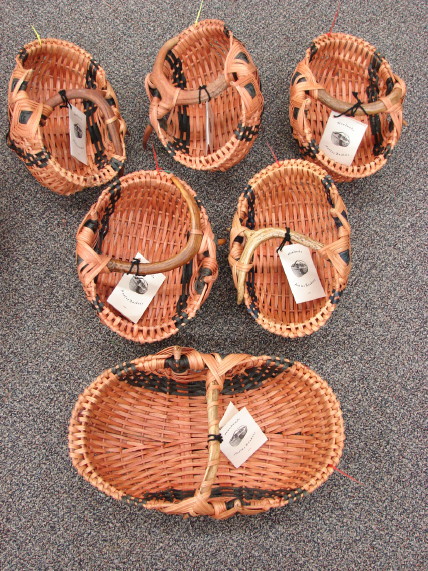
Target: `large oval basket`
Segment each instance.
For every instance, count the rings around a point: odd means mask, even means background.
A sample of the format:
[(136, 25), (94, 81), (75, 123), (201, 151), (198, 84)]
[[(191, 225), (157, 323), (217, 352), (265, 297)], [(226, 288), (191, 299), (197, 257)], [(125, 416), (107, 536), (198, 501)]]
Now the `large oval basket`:
[[(158, 54), (153, 70), (146, 78), (146, 88), (150, 103), (150, 124), (167, 150), (178, 162), (193, 169), (225, 171), (239, 162), (248, 153), (258, 134), (263, 106), (263, 101), (257, 69), (250, 55), (242, 43), (235, 38), (222, 21), (206, 20), (193, 25), (165, 44)], [(151, 130), (149, 126), (145, 136), (146, 142)], [(207, 130), (207, 120), (212, 126)]]
[[(125, 158), (124, 138), (126, 127), (120, 114), (115, 93), (106, 78), (105, 71), (91, 55), (72, 43), (57, 39), (44, 39), (26, 45), (20, 51), (16, 59), (16, 66), (11, 76), (8, 95), (10, 128), (8, 136), (8, 144), (23, 161), (33, 176), (44, 186), (62, 195), (69, 195), (89, 187), (98, 187), (107, 183), (115, 177), (122, 168)], [(85, 113), (87, 126), (86, 143), (87, 165), (72, 156), (70, 150), (70, 140), (68, 100)]]
[[(373, 174), (383, 167), (401, 135), (403, 121), (402, 116), (402, 107), (406, 89), (405, 83), (392, 70), (385, 58), (371, 45), (362, 39), (344, 33), (331, 33), (320, 36), (313, 41), (304, 58), (295, 69), (291, 83), (289, 115), (293, 134), (299, 145), (302, 155), (325, 168), (337, 182), (350, 181)], [(319, 143), (332, 110), (354, 116), (368, 126), (352, 164), (347, 166), (338, 162), (319, 150)]]
[[(216, 355), (202, 354), (192, 349), (182, 349), (175, 347), (113, 368), (104, 372), (81, 394), (74, 408), (69, 429), (69, 449), (73, 465), (84, 478), (101, 491), (114, 498), (171, 514), (208, 515), (218, 519), (225, 519), (236, 513), (251, 515), (288, 504), (313, 491), (326, 481), (341, 458), (344, 440), (344, 427), (339, 403), (328, 384), (309, 368), (297, 362), (264, 356), (258, 357), (242, 354), (230, 355), (223, 359)], [(230, 401), (239, 409), (245, 407), (269, 439), (239, 468), (234, 468), (220, 450), (219, 435), (219, 421)]]
[[(97, 312), (102, 322), (123, 337), (141, 343), (159, 341), (175, 333), (192, 319), (210, 291), (218, 272), (215, 241), (206, 212), (189, 186), (172, 175), (156, 171), (139, 171), (127, 175), (109, 184), (83, 221), (77, 233), (77, 250), (78, 272), (87, 297)], [(124, 273), (137, 273), (141, 275), (163, 273), (166, 278), (156, 295), (137, 324), (133, 324), (106, 301)], [(133, 258), (140, 252), (150, 263), (132, 264)]]
[[(273, 333), (287, 337), (301, 337), (312, 333), (324, 325), (336, 306), (346, 286), (350, 269), (350, 226), (348, 222), (346, 208), (330, 176), (320, 167), (303, 160), (289, 160), (276, 163), (264, 169), (252, 178), (239, 200), (231, 231), (229, 261), (238, 294), (238, 303), (244, 301), (249, 312), (260, 325)], [(312, 249), (312, 257), (327, 297), (296, 304), (277, 251), (282, 240), (304, 245)]]

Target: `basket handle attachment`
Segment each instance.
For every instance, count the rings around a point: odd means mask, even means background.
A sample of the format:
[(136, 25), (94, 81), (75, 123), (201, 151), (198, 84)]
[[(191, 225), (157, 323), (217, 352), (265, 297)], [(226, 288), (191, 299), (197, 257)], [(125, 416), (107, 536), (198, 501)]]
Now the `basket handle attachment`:
[[(342, 101), (329, 94), (325, 89), (320, 88), (317, 96), (320, 102), (327, 106), (331, 109), (342, 114), (347, 112), (349, 109), (354, 107), (355, 103)], [(388, 112), (389, 108), (382, 99), (369, 103), (364, 103), (355, 110), (355, 116), (368, 115), (376, 115), (380, 113)], [(398, 85), (396, 85), (388, 97), (388, 98), (392, 105), (396, 105), (401, 101), (403, 94), (402, 88)]]
[[(252, 230), (247, 228), (243, 228), (239, 235), (243, 235), (246, 239), (246, 243), (238, 262), (229, 254), (229, 261), (235, 274), (234, 280), (237, 288), (237, 303), (241, 304), (244, 298), (245, 288), (245, 281), (246, 275), (253, 266), (252, 259), (255, 251), (258, 246), (263, 243), (274, 238), (287, 238), (293, 242), (298, 243), (317, 251), (331, 262), (341, 278), (346, 279), (350, 271), (350, 264), (342, 259), (340, 254), (347, 250), (349, 251), (350, 246), (349, 233), (345, 233), (334, 242), (328, 245), (325, 245), (304, 235), (291, 230), (270, 227), (257, 230)], [(345, 219), (338, 213), (335, 214), (340, 218), (343, 223), (346, 223)]]
[[(97, 105), (106, 119), (107, 126), (116, 154), (120, 156), (123, 155), (123, 149), (120, 136), (119, 126), (117, 122), (118, 118), (114, 113), (112, 109), (105, 99), (103, 95), (99, 90), (91, 89), (71, 89), (65, 91), (65, 97), (68, 99), (82, 99), (91, 101)], [(53, 96), (45, 102), (45, 106), (49, 107), (53, 110), (47, 113), (46, 118), (50, 115), (55, 107), (61, 104), (64, 101), (59, 93)]]

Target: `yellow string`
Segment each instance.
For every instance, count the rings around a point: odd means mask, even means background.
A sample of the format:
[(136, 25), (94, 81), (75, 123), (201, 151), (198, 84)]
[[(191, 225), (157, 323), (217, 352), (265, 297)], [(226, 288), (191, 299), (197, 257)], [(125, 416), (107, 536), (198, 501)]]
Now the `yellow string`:
[(40, 34), (38, 33), (34, 26), (31, 26), (33, 31), (34, 31), (35, 34), (37, 39), (38, 40), (40, 45), (42, 45), (42, 42)]
[(204, 2), (204, 0), (201, 0), (199, 8), (195, 22), (195, 24), (197, 24), (199, 20), (202, 10)]

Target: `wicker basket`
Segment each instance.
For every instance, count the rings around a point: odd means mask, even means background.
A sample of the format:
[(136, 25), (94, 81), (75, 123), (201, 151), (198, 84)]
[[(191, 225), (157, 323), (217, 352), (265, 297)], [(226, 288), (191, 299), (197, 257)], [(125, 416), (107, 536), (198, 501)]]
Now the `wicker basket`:
[[(305, 365), (284, 359), (235, 354), (222, 359), (217, 355), (202, 354), (194, 350), (175, 347), (118, 366), (101, 374), (80, 396), (73, 410), (69, 431), (69, 446), (71, 459), (79, 474), (98, 489), (113, 498), (171, 514), (206, 515), (223, 520), (237, 513), (251, 515), (288, 504), (313, 491), (326, 481), (339, 461), (344, 444), (344, 427), (339, 403), (327, 383)], [(245, 406), (269, 439), (239, 468), (235, 468), (220, 451), (219, 435), (219, 421), (230, 400), (240, 409)]]
[[(77, 249), (78, 273), (86, 294), (103, 323), (125, 338), (142, 343), (159, 341), (173, 335), (192, 318), (208, 295), (217, 276), (216, 247), (210, 224), (204, 208), (196, 201), (194, 192), (189, 186), (172, 175), (156, 171), (138, 171), (113, 182), (104, 190), (83, 221), (77, 233)], [(124, 272), (142, 275), (164, 273), (167, 277), (150, 305), (137, 324), (132, 323), (106, 302)], [(131, 266), (131, 262), (138, 251), (152, 263)]]
[[(293, 134), (299, 145), (302, 155), (325, 168), (337, 182), (350, 181), (373, 174), (383, 167), (400, 137), (402, 129), (402, 107), (406, 89), (405, 82), (393, 73), (388, 63), (376, 49), (364, 40), (342, 33), (332, 33), (320, 36), (313, 41), (304, 58), (298, 65), (292, 77), (290, 96), (290, 118)], [(354, 116), (368, 125), (367, 129), (351, 166), (340, 164), (319, 150), (318, 145), (332, 110)], [(363, 104), (359, 107), (355, 94)]]
[[(229, 261), (238, 294), (238, 304), (244, 300), (249, 312), (263, 328), (285, 337), (301, 337), (312, 333), (324, 325), (336, 306), (346, 285), (350, 269), (350, 231), (346, 208), (330, 176), (320, 167), (303, 160), (289, 160), (276, 163), (264, 169), (252, 178), (239, 200), (231, 231)], [(313, 250), (313, 259), (327, 296), (314, 301), (296, 304), (283, 269), (277, 250), (281, 242), (286, 236), (289, 241), (306, 245)]]
[[(23, 161), (33, 176), (44, 186), (62, 195), (68, 195), (89, 187), (98, 187), (107, 183), (115, 177), (122, 168), (125, 158), (124, 135), (127, 127), (120, 115), (115, 94), (105, 76), (105, 72), (89, 53), (71, 43), (56, 39), (44, 39), (29, 44), (20, 50), (10, 81), (8, 95), (10, 128), (7, 140), (9, 145)], [(88, 165), (84, 164), (70, 155), (68, 108), (60, 102), (77, 99), (73, 104), (85, 113), (87, 118), (87, 130), (86, 145)], [(65, 90), (64, 96), (58, 95)]]
[[(263, 103), (257, 69), (244, 45), (235, 38), (222, 21), (206, 20), (193, 25), (178, 36), (168, 41), (159, 52), (152, 71), (146, 78), (146, 89), (150, 102), (150, 125), (146, 130), (144, 140), (145, 144), (153, 128), (170, 155), (185, 166), (199, 170), (224, 171), (235, 165), (245, 157), (256, 139), (260, 125)], [(212, 113), (211, 139), (207, 142), (206, 116), (208, 100)]]

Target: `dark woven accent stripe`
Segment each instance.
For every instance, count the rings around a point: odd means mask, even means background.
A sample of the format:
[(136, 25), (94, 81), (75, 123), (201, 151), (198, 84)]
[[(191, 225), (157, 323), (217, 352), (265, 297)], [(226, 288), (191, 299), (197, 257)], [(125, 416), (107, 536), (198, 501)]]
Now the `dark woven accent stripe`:
[(331, 303), (336, 304), (339, 302), (341, 297), (343, 293), (343, 290), (335, 290), (330, 297), (329, 300)]
[(249, 184), (243, 192), (243, 196), (247, 201), (247, 212), (248, 212), (247, 216), (246, 227), (250, 229), (255, 229), (255, 195), (254, 190)]
[(8, 147), (12, 150), (23, 160), (27, 167), (34, 167), (43, 168), (47, 166), (51, 156), (51, 154), (45, 149), (33, 155), (29, 153), (25, 153), (22, 149), (16, 146), (14, 142), (10, 137), (9, 133), (7, 133), (6, 140)]
[(86, 86), (88, 89), (92, 89), (97, 87), (96, 79), (98, 70), (100, 66), (98, 62), (96, 60), (92, 59), (91, 59), (88, 65), (88, 68), (86, 74)]
[[(380, 91), (379, 88), (379, 78), (378, 73), (383, 57), (377, 52), (375, 52), (372, 57), (371, 61), (368, 68), (369, 82), (368, 86), (366, 89), (367, 96), (369, 102), (374, 102), (378, 100)], [(376, 156), (384, 152), (383, 143), (383, 137), (381, 131), (381, 121), (379, 115), (369, 115), (369, 123), (374, 141), (373, 152)]]
[(245, 141), (250, 142), (258, 133), (260, 128), (260, 124), (255, 126), (246, 126), (241, 123), (239, 123), (237, 128), (234, 133), (238, 141)]
[(247, 307), (247, 311), (256, 319), (258, 318), (259, 314), (258, 303), (258, 299), (255, 290), (255, 271), (252, 267), (247, 274), (246, 287), (249, 295), (251, 299), (251, 304)]
[(310, 47), (310, 56), (309, 61), (311, 62), (316, 53), (317, 53), (318, 49), (318, 48), (315, 43), (312, 43)]
[(169, 64), (171, 68), (172, 72), (172, 83), (179, 88), (183, 89), (187, 87), (187, 82), (184, 73), (183, 74), (182, 61), (174, 53), (171, 49), (167, 54), (165, 59)]
[(181, 280), (182, 288), (182, 293), (179, 298), (176, 307), (176, 315), (172, 318), (177, 327), (181, 327), (188, 323), (189, 320), (188, 315), (185, 311), (187, 307), (187, 303), (190, 293), (190, 282), (192, 278), (193, 272), (193, 259), (192, 259), (183, 267)]
[(19, 50), (18, 55), (23, 64), (25, 62), (28, 57), (28, 54), (27, 50), (23, 47)]
[[(201, 380), (188, 383), (181, 383), (177, 381), (159, 373), (150, 373), (136, 370), (129, 365), (122, 365), (122, 369), (116, 373), (119, 380), (134, 386), (169, 395), (188, 397), (205, 397), (206, 391), (204, 372), (201, 372)], [(243, 392), (252, 390), (260, 386), (265, 380), (276, 378), (288, 369), (294, 363), (285, 360), (279, 359), (268, 359), (260, 367), (250, 367), (244, 372), (231, 378), (226, 378), (222, 392), (226, 395), (239, 394)], [(176, 372), (182, 373), (189, 369), (187, 357), (182, 358), (177, 362), (172, 358), (165, 360), (165, 367), (170, 368)]]
[(328, 202), (333, 208), (335, 206), (331, 197), (331, 189), (334, 184), (333, 178), (329, 175), (326, 175), (321, 181), (324, 187)]
[(97, 294), (94, 300), (92, 300), (91, 304), (94, 309), (97, 313), (101, 313), (104, 307), (104, 305), (101, 301), (98, 295)]
[[(286, 499), (290, 501), (294, 501), (309, 494), (304, 489), (282, 489), (268, 490), (255, 488), (216, 486), (211, 489), (211, 497), (215, 498), (230, 497), (235, 498), (226, 504), (227, 509), (233, 508), (234, 500), (240, 500), (243, 506), (248, 505), (255, 500), (261, 500), (267, 498)], [(173, 488), (153, 493), (147, 492), (143, 494), (140, 498), (128, 495), (122, 496), (121, 500), (130, 503), (143, 504), (155, 500), (171, 502), (177, 502), (194, 496), (196, 490), (180, 490)]]
[(101, 220), (100, 229), (98, 235), (97, 243), (94, 249), (97, 253), (101, 253), (102, 249), (102, 244), (104, 239), (108, 232), (109, 222), (110, 217), (113, 213), (115, 209), (115, 205), (119, 199), (121, 194), (121, 184), (120, 179), (116, 178), (105, 188), (109, 189), (110, 198), (110, 202), (105, 211), (103, 216)]
[(300, 151), (303, 156), (310, 156), (310, 157), (315, 159), (317, 155), (319, 152), (319, 147), (315, 140), (313, 138), (307, 146), (301, 145), (299, 145)]

